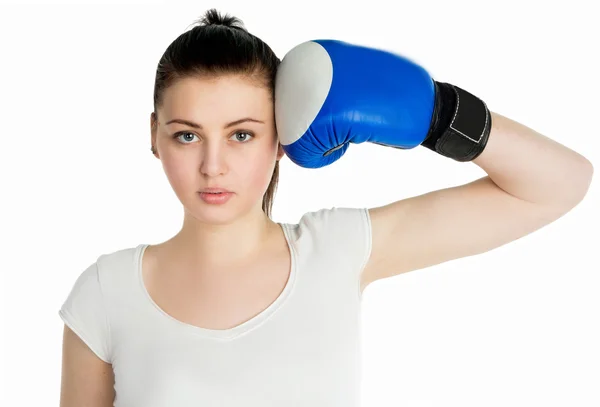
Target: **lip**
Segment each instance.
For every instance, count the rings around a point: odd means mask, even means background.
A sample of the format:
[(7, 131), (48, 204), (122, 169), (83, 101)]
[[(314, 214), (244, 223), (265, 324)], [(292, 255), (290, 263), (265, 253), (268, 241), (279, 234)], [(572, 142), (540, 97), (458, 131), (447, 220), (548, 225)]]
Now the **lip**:
[(232, 192), (228, 190), (223, 188), (217, 187), (209, 187), (211, 188), (206, 188), (199, 191), (199, 192), (203, 193), (202, 192), (210, 193), (208, 192), (216, 193), (220, 192), (225, 193), (230, 193)]

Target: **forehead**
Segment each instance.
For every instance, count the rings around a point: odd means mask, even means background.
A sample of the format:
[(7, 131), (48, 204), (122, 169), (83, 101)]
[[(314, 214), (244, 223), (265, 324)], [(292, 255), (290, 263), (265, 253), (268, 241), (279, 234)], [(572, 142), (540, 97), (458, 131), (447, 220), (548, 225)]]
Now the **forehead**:
[(250, 109), (257, 111), (272, 108), (271, 92), (267, 88), (248, 78), (236, 75), (228, 75), (209, 78), (190, 77), (179, 79), (164, 92), (164, 105), (175, 110), (180, 110), (186, 107), (203, 108), (217, 108), (228, 107), (233, 109), (238, 108)]

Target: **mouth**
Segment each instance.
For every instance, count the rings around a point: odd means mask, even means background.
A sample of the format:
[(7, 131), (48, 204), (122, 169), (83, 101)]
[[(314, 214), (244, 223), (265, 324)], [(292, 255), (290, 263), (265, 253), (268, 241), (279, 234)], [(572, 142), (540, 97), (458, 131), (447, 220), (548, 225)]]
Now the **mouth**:
[(215, 194), (231, 193), (232, 192), (222, 188), (207, 188), (199, 191), (200, 193)]
[(200, 197), (205, 203), (213, 205), (218, 204), (224, 204), (230, 200), (234, 194), (234, 193), (227, 191), (218, 191), (202, 190), (198, 192)]

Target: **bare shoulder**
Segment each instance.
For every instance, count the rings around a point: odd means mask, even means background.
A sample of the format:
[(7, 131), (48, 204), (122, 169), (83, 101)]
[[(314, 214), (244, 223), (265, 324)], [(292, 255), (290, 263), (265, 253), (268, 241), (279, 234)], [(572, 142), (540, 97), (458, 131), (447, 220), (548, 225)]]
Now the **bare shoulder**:
[(115, 396), (114, 389), (114, 376), (112, 365), (103, 361), (65, 324), (63, 334), (61, 387), (60, 396), (60, 407), (82, 406), (95, 407), (106, 407), (113, 406)]

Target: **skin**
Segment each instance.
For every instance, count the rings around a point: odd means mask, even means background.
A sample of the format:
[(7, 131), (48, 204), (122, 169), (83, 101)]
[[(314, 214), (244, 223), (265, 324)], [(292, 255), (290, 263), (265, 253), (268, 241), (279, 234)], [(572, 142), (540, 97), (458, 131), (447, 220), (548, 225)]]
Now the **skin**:
[[(151, 114), (151, 141), (161, 162), (167, 179), (184, 208), (183, 226), (175, 236), (153, 249), (160, 249), (165, 256), (176, 260), (179, 267), (198, 273), (204, 270), (232, 269), (259, 258), (268, 242), (272, 242), (281, 231), (279, 225), (271, 220), (262, 210), (262, 198), (268, 187), (276, 162), (285, 155), (277, 137), (274, 115), (274, 104), (268, 89), (242, 76), (228, 75), (214, 78), (183, 78), (166, 90), (163, 105), (158, 109), (156, 118)], [(227, 203), (220, 205), (207, 204), (200, 197), (197, 191), (210, 186), (224, 187), (234, 193)], [(226, 129), (225, 124), (249, 116), (265, 123), (245, 122)], [(201, 125), (202, 130), (180, 123), (165, 124), (175, 118), (188, 120)], [(185, 132), (176, 136), (176, 132)]]

